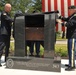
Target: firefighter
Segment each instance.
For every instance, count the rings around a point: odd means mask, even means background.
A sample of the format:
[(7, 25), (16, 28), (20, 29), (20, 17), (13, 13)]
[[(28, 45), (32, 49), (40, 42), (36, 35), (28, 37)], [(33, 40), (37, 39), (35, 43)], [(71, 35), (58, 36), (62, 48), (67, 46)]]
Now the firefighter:
[(0, 58), (1, 58), (3, 51), (4, 46), (5, 48), (5, 62), (7, 57), (8, 57), (9, 51), (10, 43), (11, 29), (11, 25), (13, 21), (10, 16), (9, 13), (11, 10), (11, 4), (7, 3), (8, 4), (5, 4), (4, 10), (1, 14), (1, 27), (0, 31), (1, 29), (0, 40), (1, 40), (0, 43)]

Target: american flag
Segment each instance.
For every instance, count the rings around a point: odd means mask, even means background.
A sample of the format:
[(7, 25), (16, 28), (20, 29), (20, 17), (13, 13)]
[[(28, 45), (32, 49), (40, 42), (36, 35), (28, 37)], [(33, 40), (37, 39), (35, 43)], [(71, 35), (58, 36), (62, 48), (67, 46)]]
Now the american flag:
[[(76, 7), (76, 0), (42, 0), (42, 10), (43, 12), (54, 11), (59, 10), (59, 14), (65, 17), (68, 17), (69, 16), (68, 7), (68, 6), (75, 5)], [(59, 31), (65, 31), (65, 27), (62, 27), (62, 26), (58, 24), (57, 26), (56, 24), (56, 30)]]

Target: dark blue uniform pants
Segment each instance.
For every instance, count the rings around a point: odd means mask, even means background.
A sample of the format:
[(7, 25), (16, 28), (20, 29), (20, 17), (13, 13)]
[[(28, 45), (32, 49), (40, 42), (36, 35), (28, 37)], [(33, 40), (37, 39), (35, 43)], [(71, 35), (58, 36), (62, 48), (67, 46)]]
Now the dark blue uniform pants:
[(40, 51), (40, 41), (39, 41), (35, 42), (36, 47), (35, 45), (36, 49), (36, 54), (39, 55)]
[(39, 55), (40, 49), (40, 41), (31, 41), (30, 52), (32, 55), (34, 51), (34, 44), (35, 42), (36, 54)]
[[(69, 56), (69, 66), (73, 67), (73, 66), (75, 66), (75, 61), (74, 61), (75, 59), (74, 59), (75, 58), (75, 52), (74, 52), (76, 48), (76, 39), (74, 40), (74, 42), (73, 42), (73, 39), (68, 39), (68, 56)], [(72, 43), (74, 43), (74, 46), (73, 45)], [(75, 47), (73, 48), (73, 47)]]
[(4, 46), (5, 48), (5, 62), (7, 57), (8, 57), (10, 44), (10, 36), (6, 35), (1, 35), (0, 38), (0, 44), (1, 42), (0, 47), (0, 56), (1, 58), (3, 51)]
[(0, 59), (3, 53), (3, 49), (5, 45), (3, 42), (0, 42)]

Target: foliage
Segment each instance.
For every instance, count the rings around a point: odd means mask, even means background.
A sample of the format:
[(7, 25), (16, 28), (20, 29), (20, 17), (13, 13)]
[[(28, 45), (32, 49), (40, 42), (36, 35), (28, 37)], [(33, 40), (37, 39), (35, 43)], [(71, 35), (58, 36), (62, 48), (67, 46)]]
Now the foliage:
[(31, 13), (35, 10), (39, 11), (40, 13), (41, 9), (41, 0), (0, 0), (0, 11), (2, 11), (4, 7), (4, 6), (6, 3), (10, 3), (12, 6), (12, 14), (15, 14), (15, 12), (20, 11), (23, 13), (27, 12), (30, 13)]
[(67, 49), (67, 45), (65, 44), (56, 44), (55, 47), (55, 51), (56, 53), (60, 53), (61, 58), (62, 57), (66, 57), (68, 55), (67, 52), (68, 54)]
[(4, 6), (6, 3), (10, 3), (12, 6), (12, 12), (14, 13), (19, 10), (20, 11), (24, 13), (25, 13), (26, 9), (27, 11), (31, 5), (32, 1), (33, 0), (0, 0), (0, 11), (2, 11), (4, 7)]
[(33, 0), (33, 6), (31, 7), (35, 8), (33, 9), (39, 12), (41, 12), (42, 7), (41, 0)]
[(10, 51), (14, 51), (14, 42), (10, 42)]
[(56, 32), (56, 38), (60, 38), (61, 36), (60, 37), (61, 33), (62, 32), (57, 31), (59, 32)]

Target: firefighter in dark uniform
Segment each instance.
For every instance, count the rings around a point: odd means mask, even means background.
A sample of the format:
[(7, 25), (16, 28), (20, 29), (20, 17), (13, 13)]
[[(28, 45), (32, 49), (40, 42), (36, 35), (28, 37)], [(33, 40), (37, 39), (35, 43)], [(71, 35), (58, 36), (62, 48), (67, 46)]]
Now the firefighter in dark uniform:
[(9, 3), (5, 4), (5, 6), (4, 10), (1, 14), (1, 33), (0, 36), (1, 36), (0, 40), (1, 38), (0, 43), (1, 41), (0, 49), (1, 53), (0, 54), (0, 58), (1, 58), (3, 51), (4, 46), (5, 48), (5, 62), (7, 57), (8, 57), (9, 51), (10, 43), (11, 29), (11, 25), (13, 21), (10, 16), (9, 13), (11, 10), (11, 5)]
[[(62, 23), (62, 25), (65, 25), (67, 27), (67, 31), (66, 31), (66, 37), (68, 39), (67, 46), (68, 47), (69, 64), (65, 64), (65, 66), (67, 66), (67, 68), (64, 70), (71, 71), (72, 70), (75, 69), (75, 58), (74, 57), (75, 57), (75, 54), (74, 51), (75, 51), (75, 47), (76, 47), (76, 6), (74, 6), (73, 5), (68, 7), (68, 8), (70, 15), (68, 18), (65, 18), (65, 17), (61, 17), (62, 20), (66, 22)], [(73, 46), (73, 40), (74, 40), (74, 46)], [(73, 48), (74, 47), (74, 48)]]

